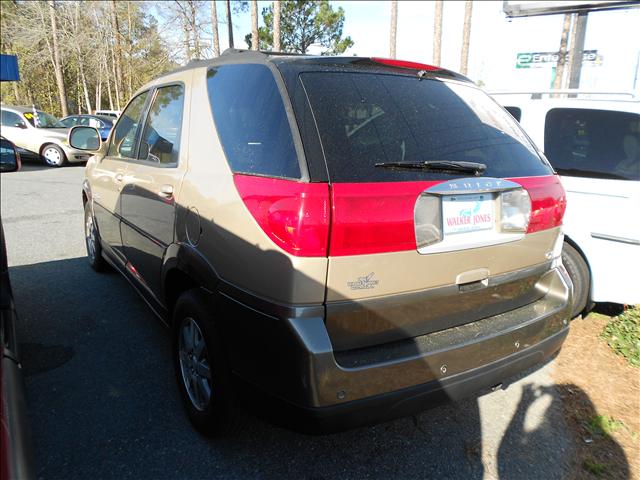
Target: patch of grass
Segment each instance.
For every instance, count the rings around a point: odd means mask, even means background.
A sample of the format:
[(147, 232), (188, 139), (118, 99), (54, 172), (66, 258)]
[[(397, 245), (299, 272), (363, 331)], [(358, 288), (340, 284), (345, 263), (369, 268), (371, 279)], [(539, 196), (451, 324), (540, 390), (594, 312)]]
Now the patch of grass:
[(640, 308), (630, 308), (619, 315), (611, 319), (602, 332), (601, 336), (615, 352), (625, 357), (632, 366), (640, 368)]
[(606, 415), (596, 415), (591, 418), (587, 424), (587, 428), (592, 436), (600, 436), (607, 437), (624, 426), (623, 422)]
[(583, 468), (587, 471), (599, 477), (606, 471), (606, 465), (603, 464), (592, 459), (588, 458), (583, 463)]

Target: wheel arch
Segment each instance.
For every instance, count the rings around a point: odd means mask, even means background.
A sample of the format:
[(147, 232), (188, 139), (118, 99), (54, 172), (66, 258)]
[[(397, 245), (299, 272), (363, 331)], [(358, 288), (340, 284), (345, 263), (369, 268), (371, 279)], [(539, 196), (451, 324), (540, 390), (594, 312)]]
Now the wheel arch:
[(574, 248), (580, 255), (584, 261), (588, 269), (589, 273), (589, 290), (587, 300), (587, 307), (594, 302), (592, 301), (593, 295), (593, 274), (591, 266), (588, 258), (583, 250), (578, 243), (565, 233), (564, 240), (566, 242)]
[(184, 243), (174, 243), (168, 247), (163, 260), (161, 279), (163, 302), (170, 319), (176, 302), (180, 295), (186, 291), (195, 288), (200, 288), (212, 294), (217, 290), (220, 279), (215, 269), (199, 251), (192, 246)]

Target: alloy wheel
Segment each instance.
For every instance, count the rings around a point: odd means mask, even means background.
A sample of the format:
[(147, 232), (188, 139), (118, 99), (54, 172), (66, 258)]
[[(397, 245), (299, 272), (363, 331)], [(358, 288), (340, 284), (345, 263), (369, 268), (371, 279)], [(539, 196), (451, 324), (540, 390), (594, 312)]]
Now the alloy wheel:
[(178, 349), (180, 368), (183, 382), (191, 402), (197, 410), (202, 411), (206, 409), (210, 402), (212, 393), (211, 372), (207, 348), (203, 334), (196, 321), (192, 317), (187, 317), (182, 322), (179, 330)]

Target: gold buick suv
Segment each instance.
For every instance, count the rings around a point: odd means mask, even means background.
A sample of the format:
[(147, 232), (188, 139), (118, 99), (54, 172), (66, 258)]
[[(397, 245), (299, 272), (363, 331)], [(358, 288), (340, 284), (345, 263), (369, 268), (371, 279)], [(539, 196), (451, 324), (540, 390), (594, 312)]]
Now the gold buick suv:
[(175, 373), (189, 418), (199, 431), (216, 436), (236, 428), (240, 401), (250, 399), (275, 420), (298, 430), (326, 433), (409, 415), (446, 400), (456, 400), (500, 383), (556, 354), (567, 334), (573, 288), (560, 260), (565, 192), (549, 163), (510, 115), (464, 76), (425, 64), (377, 58), (304, 56), (229, 50), (214, 60), (193, 62), (146, 85), (133, 96), (104, 145), (95, 129), (75, 126), (68, 139), (74, 147), (92, 151), (82, 192), (88, 260), (96, 271), (109, 265), (123, 274), (173, 334)]

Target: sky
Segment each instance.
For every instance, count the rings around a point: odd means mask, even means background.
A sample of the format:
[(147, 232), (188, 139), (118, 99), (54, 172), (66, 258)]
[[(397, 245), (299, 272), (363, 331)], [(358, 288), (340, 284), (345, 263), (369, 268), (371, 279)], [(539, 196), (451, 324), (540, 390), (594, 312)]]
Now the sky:
[[(503, 1), (473, 1), (468, 77), (491, 90), (549, 89), (552, 79), (552, 64), (542, 68), (516, 69), (516, 57), (519, 52), (553, 52), (559, 49), (563, 15), (552, 15), (508, 20), (502, 10)], [(585, 42), (585, 50), (597, 50), (599, 59), (598, 65), (584, 65), (580, 88), (611, 91), (633, 91), (640, 93), (640, 75), (638, 71), (640, 60), (640, 8), (589, 13)], [(344, 35), (352, 38), (354, 46), (345, 53), (349, 55), (389, 57), (390, 1), (373, 1), (332, 1), (333, 8), (342, 7), (345, 12)], [(434, 14), (434, 2), (401, 0), (398, 7), (397, 58), (427, 63), (432, 61)], [(464, 13), (464, 1), (445, 1), (443, 12), (442, 67), (459, 71)], [(245, 35), (251, 31), (251, 16), (248, 12), (234, 15), (234, 37), (237, 48), (246, 48)], [(224, 16), (224, 2), (217, 2), (221, 50), (228, 46)], [(272, 2), (258, 1), (259, 12)]]

